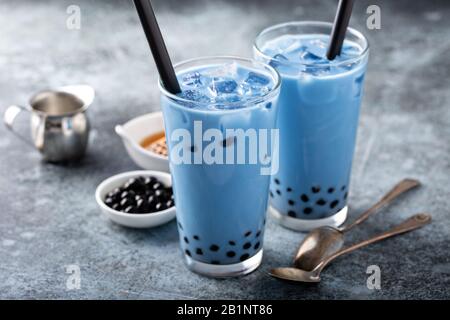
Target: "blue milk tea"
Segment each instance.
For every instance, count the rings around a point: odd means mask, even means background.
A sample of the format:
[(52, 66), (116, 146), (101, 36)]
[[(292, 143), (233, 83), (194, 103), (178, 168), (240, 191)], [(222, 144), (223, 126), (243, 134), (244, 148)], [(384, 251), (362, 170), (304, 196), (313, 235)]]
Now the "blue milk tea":
[[(275, 69), (246, 59), (216, 58), (184, 63), (175, 68), (183, 92), (177, 96), (162, 94), (162, 106), (169, 149), (169, 153), (181, 247), (189, 268), (196, 272), (211, 276), (230, 276), (248, 273), (258, 266), (261, 259), (270, 179), (270, 175), (261, 175), (261, 169), (265, 166), (263, 162), (238, 164), (238, 154), (243, 144), (230, 132), (236, 129), (248, 130), (273, 129), (276, 121), (277, 109), (276, 105), (279, 89), (279, 80)], [(213, 156), (224, 160), (214, 163), (204, 155), (210, 153), (211, 148), (215, 148)], [(191, 138), (181, 140), (182, 132)]]
[(282, 85), (279, 101), (279, 112), (277, 126), (280, 130), (280, 169), (272, 178), (270, 189), (271, 204), (279, 216), (282, 224), (287, 227), (304, 231), (308, 221), (327, 218), (342, 213), (346, 216), (350, 176), (367, 60), (367, 55), (361, 57), (365, 48), (355, 42), (345, 40), (341, 54), (332, 61), (327, 60), (326, 53), (330, 36), (322, 34), (286, 34), (271, 39), (260, 46), (263, 58), (269, 60), (271, 65), (278, 70), (282, 78)]

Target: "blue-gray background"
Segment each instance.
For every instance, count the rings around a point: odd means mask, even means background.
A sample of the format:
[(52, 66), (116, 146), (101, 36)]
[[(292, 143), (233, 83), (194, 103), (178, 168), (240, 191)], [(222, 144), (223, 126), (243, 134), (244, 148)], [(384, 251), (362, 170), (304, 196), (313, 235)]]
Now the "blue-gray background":
[[(39, 154), (21, 143), (0, 125), (0, 298), (208, 298), (283, 298), (287, 299), (374, 298), (450, 298), (450, 215), (449, 211), (450, 159), (450, 35), (450, 6), (448, 1), (357, 1), (350, 24), (366, 33), (371, 45), (371, 54), (353, 171), (350, 201), (352, 218), (366, 208), (399, 180), (405, 177), (419, 178), (424, 186), (347, 236), (349, 241), (356, 241), (381, 231), (414, 213), (426, 211), (433, 215), (434, 223), (421, 230), (363, 249), (337, 261), (323, 273), (323, 282), (316, 286), (305, 286), (282, 283), (268, 277), (266, 273), (269, 267), (288, 264), (302, 235), (283, 229), (269, 220), (263, 264), (260, 269), (247, 277), (228, 280), (211, 280), (187, 272), (180, 258), (175, 222), (159, 228), (143, 231), (130, 230), (114, 225), (101, 216), (94, 200), (94, 188), (103, 179), (113, 174), (135, 168), (113, 130), (114, 125), (158, 108), (157, 73), (131, 1), (33, 0), (0, 0), (0, 112), (10, 103), (24, 104), (32, 93), (43, 88), (85, 82), (95, 87), (98, 97), (89, 112), (93, 125), (89, 153), (80, 165), (60, 166), (41, 163)], [(228, 54), (250, 56), (252, 41), (261, 29), (276, 23), (293, 20), (332, 20), (337, 2), (328, 0), (266, 1), (173, 1), (154, 0), (154, 7), (174, 62), (205, 55)], [(81, 290), (66, 290), (65, 265), (78, 264), (81, 269)], [(366, 10), (371, 3), (381, 6), (382, 30), (366, 30)], [(381, 267), (381, 290), (368, 290), (366, 268), (373, 263)], [(81, 7), (81, 30), (68, 30), (66, 9), (71, 3)], [(27, 130), (24, 118), (18, 129)]]

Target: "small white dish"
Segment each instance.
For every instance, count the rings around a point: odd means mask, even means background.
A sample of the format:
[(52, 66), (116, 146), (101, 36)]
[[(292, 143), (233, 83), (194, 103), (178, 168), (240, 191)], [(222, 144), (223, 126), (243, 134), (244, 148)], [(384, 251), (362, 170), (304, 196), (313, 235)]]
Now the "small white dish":
[(105, 180), (97, 187), (95, 195), (96, 200), (103, 213), (111, 220), (116, 223), (127, 227), (138, 228), (149, 228), (158, 226), (166, 223), (175, 218), (176, 214), (175, 206), (164, 210), (152, 213), (135, 214), (131, 213), (125, 213), (112, 209), (103, 202), (107, 194), (114, 189), (123, 185), (127, 180), (141, 176), (147, 177), (152, 176), (158, 179), (166, 186), (172, 186), (171, 175), (165, 172), (144, 170), (139, 170), (137, 171), (131, 171), (115, 175)]
[(122, 139), (126, 149), (129, 155), (136, 164), (143, 169), (169, 172), (169, 164), (168, 157), (163, 156), (143, 148), (140, 144), (142, 140), (151, 135), (164, 131), (164, 125), (162, 112), (154, 112), (134, 118), (122, 125), (118, 125), (115, 127), (115, 131)]

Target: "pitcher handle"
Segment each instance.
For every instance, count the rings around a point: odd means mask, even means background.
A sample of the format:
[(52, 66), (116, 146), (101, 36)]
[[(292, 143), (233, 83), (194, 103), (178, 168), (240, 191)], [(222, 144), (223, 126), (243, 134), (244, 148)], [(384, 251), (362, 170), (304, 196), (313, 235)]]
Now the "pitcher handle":
[(12, 105), (8, 107), (4, 113), (3, 118), (4, 123), (7, 129), (9, 130), (15, 135), (27, 144), (33, 147), (34, 149), (34, 143), (29, 139), (15, 131), (13, 126), (16, 118), (22, 111), (26, 111), (29, 112), (30, 110), (25, 107), (17, 105)]

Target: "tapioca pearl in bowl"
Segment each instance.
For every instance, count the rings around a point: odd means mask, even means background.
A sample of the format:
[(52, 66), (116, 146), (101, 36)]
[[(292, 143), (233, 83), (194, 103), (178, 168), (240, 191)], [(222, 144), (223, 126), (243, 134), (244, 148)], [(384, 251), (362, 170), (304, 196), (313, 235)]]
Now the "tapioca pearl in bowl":
[[(151, 208), (151, 212), (140, 212), (145, 210), (141, 210), (139, 204), (142, 197), (136, 199), (137, 192), (134, 189), (135, 180), (141, 177), (148, 179), (150, 184), (151, 178), (155, 178), (166, 187), (171, 187), (172, 185), (170, 174), (161, 171), (141, 170), (122, 173), (115, 175), (105, 180), (98, 185), (95, 194), (95, 199), (103, 214), (115, 223), (128, 227), (135, 228), (149, 228), (158, 226), (166, 223), (175, 218), (176, 213), (175, 206), (165, 208), (156, 206)], [(113, 196), (112, 192), (116, 189), (119, 198), (125, 192), (124, 197), (119, 204), (124, 212), (119, 211), (119, 207), (113, 208), (113, 203), (105, 203), (107, 198)], [(128, 210), (132, 203), (139, 211), (135, 213), (134, 210)], [(156, 190), (151, 190), (153, 196)]]

